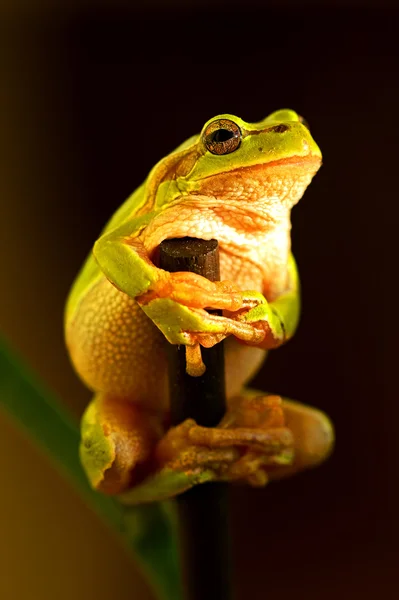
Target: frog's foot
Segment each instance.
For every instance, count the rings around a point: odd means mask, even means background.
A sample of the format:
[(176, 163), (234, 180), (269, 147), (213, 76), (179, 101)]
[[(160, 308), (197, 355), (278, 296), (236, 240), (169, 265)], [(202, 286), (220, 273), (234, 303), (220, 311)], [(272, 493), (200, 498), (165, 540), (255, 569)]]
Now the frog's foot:
[(143, 306), (158, 298), (167, 298), (187, 307), (197, 309), (218, 309), (233, 312), (243, 309), (250, 309), (266, 302), (263, 295), (255, 291), (242, 291), (230, 281), (219, 281), (213, 282), (197, 274), (189, 272), (180, 272), (170, 273), (162, 271), (163, 275), (151, 286), (151, 290), (135, 299)]
[(117, 494), (134, 485), (146, 475), (147, 462), (156, 443), (162, 434), (161, 425), (159, 415), (153, 415), (139, 408), (126, 398), (119, 398), (104, 394), (98, 394), (88, 406), (82, 418), (81, 431), (80, 458), (87, 475), (93, 488), (107, 494)]
[(285, 399), (282, 404), (280, 397), (263, 395), (259, 392), (249, 390), (243, 396), (230, 401), (227, 414), (216, 429), (207, 429), (197, 426), (192, 420), (188, 420), (168, 432), (156, 445), (150, 470), (147, 476), (117, 498), (126, 505), (140, 504), (173, 497), (201, 483), (218, 480), (225, 481), (243, 481), (255, 486), (263, 486), (270, 480), (292, 475), (305, 469), (320, 464), (330, 453), (333, 447), (334, 435), (331, 423), (324, 413), (305, 405)]
[(191, 418), (180, 425), (169, 430), (156, 447), (156, 457), (161, 467), (184, 472), (203, 470), (212, 471), (214, 479), (224, 481), (244, 481), (255, 486), (261, 486), (267, 483), (267, 470), (271, 466), (291, 464), (293, 459), (293, 437), (291, 432), (285, 425), (281, 398), (276, 396), (263, 396), (254, 398), (239, 398), (232, 402), (222, 422), (215, 428), (207, 428), (199, 426)]

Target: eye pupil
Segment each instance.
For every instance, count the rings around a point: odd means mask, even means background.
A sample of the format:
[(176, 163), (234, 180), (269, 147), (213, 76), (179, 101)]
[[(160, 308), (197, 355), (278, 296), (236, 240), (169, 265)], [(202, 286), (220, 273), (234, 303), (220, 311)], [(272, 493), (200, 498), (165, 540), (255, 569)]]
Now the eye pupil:
[(212, 134), (212, 141), (218, 143), (220, 143), (225, 142), (234, 137), (234, 132), (226, 129), (219, 129)]

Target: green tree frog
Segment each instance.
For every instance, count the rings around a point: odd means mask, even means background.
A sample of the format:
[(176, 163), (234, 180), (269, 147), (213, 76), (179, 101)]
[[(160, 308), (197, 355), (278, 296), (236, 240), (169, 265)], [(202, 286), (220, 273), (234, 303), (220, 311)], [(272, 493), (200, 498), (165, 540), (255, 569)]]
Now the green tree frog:
[[(303, 119), (296, 112), (286, 109), (274, 112), (260, 122), (250, 123), (230, 114), (222, 114), (206, 122), (202, 130), (156, 164), (147, 177), (110, 219), (73, 285), (65, 311), (66, 341), (75, 370), (95, 395), (82, 417), (81, 460), (92, 486), (105, 493), (118, 495), (122, 501), (137, 503), (167, 499), (199, 483), (212, 480), (245, 482), (260, 487), (268, 481), (323, 461), (333, 444), (333, 429), (327, 417), (319, 411), (278, 396), (242, 389), (263, 362), (268, 349), (278, 347), (292, 337), (298, 324), (300, 306), (298, 274), (290, 246), (290, 213), (321, 165), (321, 153)], [(169, 425), (165, 343), (184, 344), (188, 348), (209, 347), (225, 339), (228, 409), (218, 428), (202, 428), (190, 419), (175, 427)], [(221, 282), (211, 282), (198, 275), (184, 272), (170, 273), (159, 268), (159, 244), (166, 239), (186, 236), (219, 241)], [(194, 373), (196, 352), (191, 352)], [(223, 311), (217, 315), (207, 309)]]

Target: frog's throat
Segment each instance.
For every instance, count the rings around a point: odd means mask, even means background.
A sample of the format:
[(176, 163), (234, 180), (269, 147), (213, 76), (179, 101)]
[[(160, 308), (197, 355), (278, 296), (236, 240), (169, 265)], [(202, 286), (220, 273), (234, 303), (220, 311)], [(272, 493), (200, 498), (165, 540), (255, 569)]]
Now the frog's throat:
[(256, 164), (252, 165), (245, 165), (233, 168), (227, 169), (218, 173), (205, 176), (197, 181), (204, 181), (207, 179), (228, 173), (233, 177), (238, 174), (241, 174), (245, 176), (251, 173), (256, 174), (260, 177), (263, 175), (268, 175), (269, 170), (278, 167), (292, 167), (299, 170), (310, 171), (316, 173), (322, 163), (322, 157), (314, 154), (309, 154), (304, 156), (293, 156)]
[[(158, 214), (140, 236), (150, 258), (157, 263), (157, 251), (162, 241), (173, 238), (191, 237), (208, 240), (213, 239), (218, 240), (221, 253), (225, 253), (234, 258), (234, 268), (240, 263), (243, 269), (248, 268), (248, 260), (252, 265), (256, 265), (260, 273), (265, 269), (271, 269), (272, 263), (283, 265), (287, 263), (290, 250), (290, 212), (287, 208), (277, 221), (271, 214), (260, 215), (255, 209), (250, 212), (232, 203), (221, 202), (206, 203), (203, 198), (201, 204), (196, 203), (196, 198), (189, 203), (178, 204)], [(231, 278), (226, 271), (224, 278)]]
[(263, 183), (273, 178), (290, 179), (304, 175), (314, 175), (321, 166), (321, 156), (311, 153), (302, 156), (296, 155), (268, 161), (266, 156), (263, 162), (259, 162), (259, 158), (252, 164), (237, 166), (229, 166), (211, 174), (202, 175), (195, 172), (195, 161), (197, 157), (195, 153), (186, 151), (188, 156), (181, 156), (184, 152), (176, 156), (171, 155), (159, 163), (150, 174), (146, 183), (146, 200), (138, 214), (148, 214), (148, 212), (166, 209), (175, 202), (181, 202), (185, 196), (194, 195), (203, 195), (207, 197), (223, 196), (225, 191), (229, 189), (232, 194), (236, 193), (235, 188), (246, 181), (251, 181), (255, 184), (252, 188), (259, 191), (258, 196), (266, 196), (261, 190)]

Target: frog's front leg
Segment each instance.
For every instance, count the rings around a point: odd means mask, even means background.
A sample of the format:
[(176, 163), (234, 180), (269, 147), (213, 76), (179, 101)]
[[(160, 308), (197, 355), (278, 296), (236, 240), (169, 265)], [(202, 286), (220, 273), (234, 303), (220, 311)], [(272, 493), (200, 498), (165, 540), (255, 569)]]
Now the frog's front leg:
[(243, 312), (239, 312), (234, 318), (239, 322), (246, 325), (252, 325), (262, 338), (260, 342), (243, 341), (251, 345), (256, 345), (260, 348), (269, 349), (277, 347), (289, 340), (294, 335), (299, 321), (300, 311), (300, 285), (298, 272), (295, 260), (292, 254), (290, 254), (288, 265), (287, 273), (289, 285), (287, 290), (271, 302), (260, 303), (250, 310)]
[[(138, 296), (137, 301), (144, 311), (163, 333), (170, 343), (192, 345), (199, 343), (206, 347), (210, 347), (230, 335), (247, 344), (266, 349), (278, 347), (292, 337), (298, 324), (300, 309), (299, 279), (294, 257), (290, 255), (287, 274), (289, 283), (288, 290), (271, 302), (267, 302), (264, 296), (256, 292), (246, 291), (238, 292), (236, 287), (230, 282), (218, 282), (225, 291), (221, 294), (224, 299), (230, 294), (231, 303), (241, 297), (241, 306), (231, 309), (225, 308), (223, 316), (211, 314), (201, 306), (223, 308), (222, 304), (218, 304), (219, 293), (215, 294), (215, 288), (207, 287), (215, 284), (191, 273), (171, 273), (177, 276), (178, 284), (169, 282), (160, 296), (152, 291)], [(190, 294), (185, 292), (180, 293), (180, 284), (184, 286), (182, 290), (191, 289)], [(198, 278), (198, 291), (202, 286), (202, 292), (195, 292)], [(162, 286), (156, 285), (155, 289), (160, 290)], [(196, 279), (190, 280), (193, 274)], [(166, 289), (170, 291), (168, 296)]]
[(231, 282), (212, 282), (197, 274), (182, 272), (170, 273), (159, 268), (152, 262), (140, 238), (140, 226), (145, 227), (137, 218), (115, 230), (101, 237), (94, 245), (93, 252), (96, 260), (107, 279), (119, 290), (136, 300), (146, 314), (158, 327), (172, 344), (194, 345), (198, 341), (205, 346), (211, 346), (230, 334), (248, 343), (257, 344), (265, 337), (264, 330), (255, 327), (252, 323), (246, 323), (226, 316), (222, 317), (211, 315), (204, 309), (209, 308), (229, 311), (233, 314), (240, 310), (249, 310), (266, 301), (261, 293), (240, 290)]

